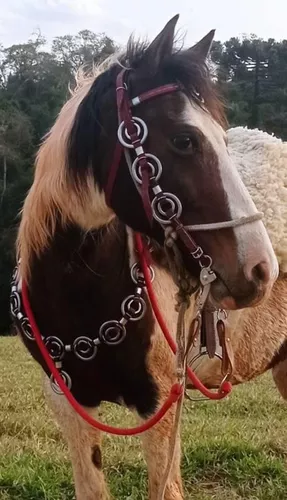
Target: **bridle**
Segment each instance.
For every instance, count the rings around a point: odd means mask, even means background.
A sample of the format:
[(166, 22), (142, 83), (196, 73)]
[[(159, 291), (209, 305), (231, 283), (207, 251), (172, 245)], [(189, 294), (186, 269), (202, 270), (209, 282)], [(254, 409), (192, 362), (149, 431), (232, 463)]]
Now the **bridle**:
[[(173, 83), (157, 87), (131, 99), (129, 98), (126, 80), (129, 69), (123, 69), (118, 75), (116, 84), (118, 119), (119, 123), (118, 132), (118, 140), (105, 189), (107, 202), (111, 204), (112, 193), (118, 170), (123, 149), (132, 180), (141, 196), (144, 209), (149, 222), (153, 219), (157, 221), (167, 234), (167, 228), (171, 229), (173, 235), (181, 240), (191, 256), (203, 270), (204, 280), (200, 282), (204, 286), (210, 283), (216, 279), (216, 275), (212, 269), (212, 258), (206, 254), (190, 235), (190, 231), (212, 230), (236, 227), (262, 219), (263, 214), (258, 212), (252, 215), (222, 222), (184, 226), (180, 220), (182, 213), (182, 205), (179, 199), (175, 194), (163, 191), (159, 183), (163, 168), (160, 159), (153, 154), (145, 151), (143, 145), (148, 135), (148, 127), (142, 119), (132, 114), (132, 109), (142, 103), (157, 97), (184, 90), (181, 85)], [(135, 153), (135, 160), (131, 159), (131, 152)], [(152, 192), (152, 201), (149, 197)]]
[[(212, 258), (204, 252), (191, 236), (190, 231), (203, 230), (211, 230), (236, 226), (256, 221), (263, 217), (260, 213), (234, 220), (202, 225), (184, 226), (181, 221), (182, 207), (180, 200), (175, 194), (163, 191), (159, 183), (163, 168), (160, 160), (154, 155), (145, 151), (143, 146), (148, 134), (148, 127), (142, 119), (132, 115), (132, 109), (145, 101), (174, 92), (183, 90), (179, 84), (167, 84), (144, 93), (131, 99), (129, 98), (126, 77), (129, 70), (123, 69), (118, 75), (116, 85), (118, 120), (118, 139), (105, 188), (107, 203), (111, 204), (112, 194), (123, 152), (133, 181), (141, 197), (146, 216), (150, 222), (154, 219), (163, 229), (170, 246), (175, 246), (179, 238), (193, 259), (198, 263), (200, 270), (200, 292), (197, 297), (193, 341), (198, 333), (202, 318), (203, 309), (209, 293), (211, 284), (217, 277), (212, 268)], [(122, 316), (120, 320), (110, 320), (101, 325), (98, 338), (77, 337), (72, 344), (66, 346), (56, 337), (43, 338), (38, 328), (30, 304), (27, 285), (16, 272), (12, 279), (11, 310), (13, 317), (18, 323), (22, 332), (30, 341), (36, 341), (40, 351), (51, 373), (51, 384), (56, 393), (63, 392), (72, 406), (91, 426), (106, 432), (122, 435), (131, 435), (141, 433), (155, 425), (183, 394), (183, 386), (177, 382), (172, 387), (168, 399), (153, 417), (144, 424), (133, 429), (120, 429), (111, 427), (95, 420), (80, 406), (70, 392), (72, 382), (68, 374), (62, 370), (62, 361), (65, 354), (71, 352), (84, 362), (93, 359), (101, 342), (110, 345), (117, 345), (125, 339), (127, 321), (139, 321), (144, 315), (146, 308), (143, 290), (146, 289), (153, 311), (166, 339), (175, 354), (177, 347), (166, 326), (158, 307), (152, 288), (152, 271), (148, 249), (140, 235), (134, 234), (135, 247), (138, 261), (131, 268), (131, 277), (135, 284), (135, 294), (124, 299), (121, 309)], [(198, 379), (191, 369), (187, 366), (187, 373), (194, 386), (210, 399), (222, 399), (230, 392), (231, 386), (225, 382), (230, 374), (230, 365), (226, 366), (226, 376), (217, 393), (208, 390)], [(225, 351), (224, 335), (225, 329), (222, 311), (213, 311), (215, 325)], [(132, 161), (131, 151), (136, 156)]]

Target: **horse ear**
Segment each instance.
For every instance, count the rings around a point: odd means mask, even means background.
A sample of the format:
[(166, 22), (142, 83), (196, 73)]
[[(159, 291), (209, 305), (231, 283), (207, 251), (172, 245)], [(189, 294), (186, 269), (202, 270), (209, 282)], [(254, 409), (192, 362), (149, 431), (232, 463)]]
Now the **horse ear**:
[(192, 47), (187, 50), (191, 53), (195, 55), (204, 61), (206, 60), (210, 52), (214, 37), (215, 33), (215, 30), (211, 30), (210, 32), (197, 43)]
[(156, 37), (151, 43), (146, 50), (145, 55), (145, 61), (149, 60), (149, 65), (155, 70), (157, 70), (164, 57), (171, 54), (173, 46), (174, 41), (174, 37), (175, 27), (178, 21), (179, 15), (176, 15), (168, 22), (160, 33)]

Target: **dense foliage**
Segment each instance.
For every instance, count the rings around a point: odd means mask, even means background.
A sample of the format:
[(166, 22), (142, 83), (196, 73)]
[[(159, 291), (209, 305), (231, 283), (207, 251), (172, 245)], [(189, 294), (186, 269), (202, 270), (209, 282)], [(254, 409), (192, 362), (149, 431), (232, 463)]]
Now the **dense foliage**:
[[(89, 66), (114, 52), (115, 44), (108, 36), (84, 30), (75, 36), (68, 35), (54, 39), (49, 51), (45, 50), (46, 40), (40, 35), (24, 44), (20, 44), (5, 48), (0, 45), (0, 332), (7, 332), (9, 328), (9, 309), (8, 305), (10, 277), (14, 263), (14, 243), (18, 220), (18, 213), (32, 178), (34, 156), (41, 139), (53, 122), (62, 104), (67, 97), (69, 84), (73, 81), (73, 73), (82, 64)], [(251, 127), (260, 127), (287, 140), (287, 39), (279, 43), (272, 39), (265, 41), (253, 36), (245, 39), (233, 38), (224, 43), (215, 42), (211, 55), (212, 61), (216, 64), (218, 82), (226, 98), (228, 117), (231, 125), (247, 125)]]

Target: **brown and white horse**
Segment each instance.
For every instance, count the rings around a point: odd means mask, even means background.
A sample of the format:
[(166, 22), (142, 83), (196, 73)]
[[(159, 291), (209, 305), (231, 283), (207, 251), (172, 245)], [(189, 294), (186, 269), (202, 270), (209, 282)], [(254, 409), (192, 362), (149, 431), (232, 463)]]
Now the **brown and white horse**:
[[(19, 274), (28, 285), (30, 303), (43, 339), (50, 348), (50, 355), (61, 359), (61, 366), (72, 383), (70, 392), (93, 415), (102, 401), (119, 402), (136, 411), (141, 419), (147, 419), (167, 396), (175, 378), (175, 360), (160, 331), (144, 291), (146, 311), (137, 320), (125, 323), (125, 337), (117, 342), (121, 328), (115, 332), (101, 330), (104, 324), (121, 317), (123, 299), (134, 295), (134, 285), (130, 271), (137, 258), (132, 233), (136, 231), (148, 237), (153, 247), (154, 290), (167, 324), (174, 333), (177, 320), (175, 306), (177, 289), (166, 261), (164, 249), (165, 230), (156, 217), (151, 224), (148, 215), (149, 199), (163, 193), (155, 183), (143, 194), (139, 182), (135, 186), (134, 169), (129, 169), (129, 159), (136, 160), (144, 167), (145, 151), (151, 152), (161, 163), (160, 187), (170, 195), (168, 207), (173, 209), (180, 199), (178, 234), (187, 236), (184, 226), (213, 225), (213, 231), (196, 231), (196, 242), (212, 260), (212, 269), (216, 276), (210, 287), (210, 299), (216, 307), (232, 309), (255, 305), (268, 295), (278, 273), (277, 261), (262, 221), (255, 217), (256, 209), (227, 151), (224, 115), (206, 64), (214, 33), (210, 33), (191, 49), (175, 50), (174, 43), (176, 15), (150, 45), (129, 42), (125, 54), (104, 64), (95, 76), (81, 82), (71, 98), (63, 107), (54, 125), (39, 150), (33, 184), (24, 204), (18, 239)], [(108, 495), (101, 467), (100, 432), (87, 425), (68, 404), (63, 396), (55, 394), (47, 383), (46, 393), (69, 445), (72, 459), (77, 500), (105, 499)], [(172, 408), (162, 421), (142, 436), (149, 474), (149, 496), (156, 500), (166, 464), (174, 413)], [(120, 136), (118, 132), (119, 94), (124, 98), (125, 114), (129, 114), (133, 105), (138, 118), (136, 132), (149, 130), (143, 147), (138, 142), (129, 155), (120, 155), (109, 200), (106, 189)], [(178, 500), (183, 498), (180, 470), (180, 442), (178, 437), (175, 459), (165, 493), (164, 499)], [(175, 240), (191, 280), (199, 277), (200, 268), (191, 257), (190, 249), (179, 239)], [(24, 327), (23, 342), (49, 377), (50, 372), (29, 332)], [(245, 224), (230, 224), (218, 230), (222, 222), (245, 220)], [(166, 204), (158, 205), (157, 215), (166, 215)], [(194, 312), (192, 303), (186, 320), (190, 322)], [(137, 141), (128, 130), (124, 138)], [(124, 68), (126, 80), (118, 83)], [(144, 169), (138, 170), (144, 183)], [(155, 160), (151, 173), (159, 163)], [(136, 96), (150, 96), (142, 100)]]

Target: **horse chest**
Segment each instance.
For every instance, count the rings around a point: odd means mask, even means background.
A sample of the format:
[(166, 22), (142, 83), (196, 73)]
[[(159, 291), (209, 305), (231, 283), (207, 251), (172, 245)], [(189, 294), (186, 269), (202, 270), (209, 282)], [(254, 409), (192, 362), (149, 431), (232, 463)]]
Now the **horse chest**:
[[(118, 320), (121, 314), (121, 302), (135, 291), (129, 275), (129, 262), (122, 256), (109, 255), (109, 259), (101, 261), (100, 269), (96, 269), (88, 251), (83, 246), (80, 257), (63, 265), (63, 259), (51, 251), (38, 262), (34, 263), (31, 281), (31, 305), (42, 336), (46, 339), (51, 336), (58, 338), (68, 348), (62, 361), (63, 370), (68, 373), (72, 381), (71, 391), (80, 404), (89, 407), (95, 407), (103, 401), (117, 402), (122, 401), (128, 406), (133, 407), (143, 416), (154, 412), (158, 398), (158, 384), (153, 373), (158, 373), (158, 368), (163, 370), (168, 356), (172, 357), (155, 321), (147, 299), (147, 310), (142, 320), (128, 323), (126, 337), (121, 344), (113, 346), (100, 344), (93, 359), (87, 360), (79, 359), (71, 347), (76, 339), (83, 337), (96, 340), (100, 328), (103, 323), (110, 320)], [(160, 307), (164, 314), (168, 327), (174, 332), (176, 325), (176, 313), (174, 307), (175, 286), (166, 271), (157, 267), (154, 288)], [(48, 375), (49, 373), (35, 343), (23, 337), (24, 343), (34, 357), (42, 366)], [(156, 351), (163, 354), (159, 362), (153, 360), (154, 347), (160, 344), (162, 348)], [(108, 278), (114, 280), (113, 284), (107, 282)]]

